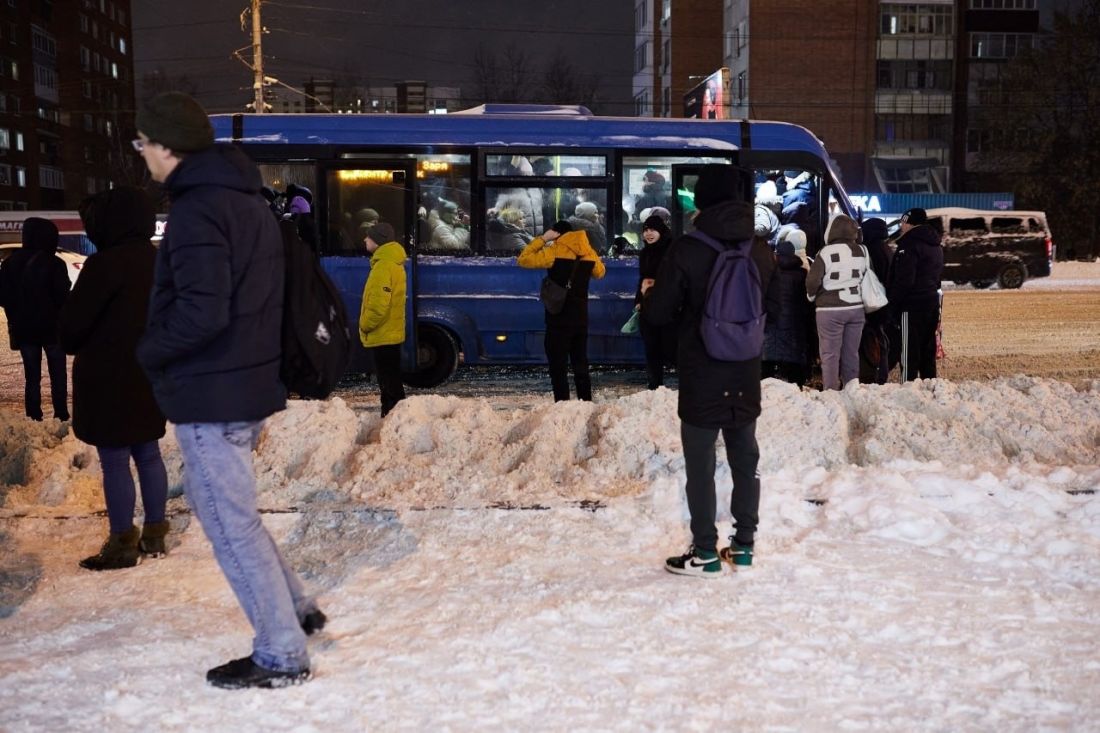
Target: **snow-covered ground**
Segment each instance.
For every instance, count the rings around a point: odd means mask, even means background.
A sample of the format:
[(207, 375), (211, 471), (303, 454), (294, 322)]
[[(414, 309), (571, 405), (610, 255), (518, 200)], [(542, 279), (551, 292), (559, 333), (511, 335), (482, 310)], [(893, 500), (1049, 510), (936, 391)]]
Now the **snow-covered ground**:
[[(106, 531), (95, 453), (56, 422), (30, 423), (8, 408), (0, 410), (0, 731), (65, 731), (662, 730), (1096, 730), (1100, 705), (1100, 380), (1080, 390), (1059, 382), (1019, 376), (991, 381), (851, 387), (842, 393), (810, 393), (768, 380), (758, 434), (762, 449), (763, 497), (755, 567), (711, 581), (669, 575), (661, 562), (688, 545), (675, 392), (664, 389), (554, 405), (545, 394), (503, 398), (426, 395), (407, 399), (385, 421), (344, 401), (297, 403), (270, 420), (255, 457), (266, 522), (319, 597), (331, 624), (310, 642), (315, 680), (287, 690), (229, 692), (205, 686), (204, 670), (249, 651), (249, 629), (182, 497), (173, 499), (169, 557), (113, 574), (81, 571), (76, 561), (97, 549)], [(173, 439), (163, 441), (171, 484), (178, 492), (182, 465)], [(719, 503), (726, 505), (729, 473), (720, 460)]]
[[(205, 686), (202, 671), (248, 650), (248, 628), (181, 500), (175, 499), (171, 556), (109, 575), (79, 571), (75, 562), (95, 549), (105, 530), (94, 454), (55, 423), (31, 424), (7, 412), (0, 419), (4, 481), (0, 690), (0, 730), (357, 730), (407, 728), (680, 729), (1087, 729), (1100, 716), (1100, 496), (1100, 383), (1081, 394), (1062, 384), (1021, 377), (991, 383), (888, 385), (820, 395), (769, 381), (760, 432), (764, 489), (757, 566), (712, 582), (669, 575), (660, 568), (663, 557), (683, 548), (682, 470), (673, 391), (644, 392), (597, 404), (553, 404), (537, 397), (526, 409), (494, 409), (484, 400), (418, 396), (401, 405), (385, 423), (342, 402), (298, 403), (271, 421), (256, 458), (268, 523), (319, 594), (332, 625), (312, 645), (316, 680), (286, 691), (229, 693)], [(172, 482), (179, 483), (179, 453), (165, 440)]]

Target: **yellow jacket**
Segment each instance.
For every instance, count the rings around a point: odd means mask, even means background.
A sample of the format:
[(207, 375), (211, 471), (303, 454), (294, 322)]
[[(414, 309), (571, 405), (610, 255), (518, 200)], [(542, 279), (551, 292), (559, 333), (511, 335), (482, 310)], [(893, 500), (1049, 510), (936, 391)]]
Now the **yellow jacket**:
[(396, 242), (389, 242), (379, 247), (371, 258), (371, 269), (364, 288), (359, 323), (360, 340), (364, 347), (370, 347), (404, 343), (406, 326), (405, 311), (407, 286), (404, 265), (406, 254), (402, 246)]
[(550, 243), (546, 243), (540, 236), (533, 239), (520, 253), (517, 258), (517, 264), (522, 267), (532, 269), (543, 269), (550, 268), (556, 259), (577, 259), (594, 261), (592, 276), (597, 279), (603, 278), (606, 272), (605, 265), (591, 246), (584, 231), (575, 230), (563, 234)]

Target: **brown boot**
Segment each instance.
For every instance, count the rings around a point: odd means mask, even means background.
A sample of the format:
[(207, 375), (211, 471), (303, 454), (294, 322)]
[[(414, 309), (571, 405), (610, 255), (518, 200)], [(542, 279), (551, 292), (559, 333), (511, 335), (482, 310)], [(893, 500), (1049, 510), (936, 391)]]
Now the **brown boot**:
[(98, 554), (91, 556), (80, 561), (80, 566), (86, 569), (97, 571), (128, 568), (136, 566), (140, 561), (138, 546), (140, 536), (139, 531), (136, 527), (132, 527), (123, 533), (110, 533)]
[(170, 529), (170, 524), (169, 520), (144, 524), (139, 543), (139, 549), (142, 555), (155, 558), (165, 557), (166, 553), (165, 539)]

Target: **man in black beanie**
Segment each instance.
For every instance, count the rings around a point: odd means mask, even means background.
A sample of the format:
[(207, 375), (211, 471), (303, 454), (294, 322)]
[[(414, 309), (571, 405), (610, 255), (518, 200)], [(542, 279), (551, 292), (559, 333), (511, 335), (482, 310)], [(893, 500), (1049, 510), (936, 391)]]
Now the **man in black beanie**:
[(891, 364), (899, 362), (903, 381), (937, 377), (936, 350), (936, 334), (940, 318), (940, 290), (944, 267), (944, 255), (939, 232), (929, 225), (926, 211), (920, 207), (905, 211), (900, 220), (901, 232), (885, 283), (891, 324), (892, 342), (898, 344), (900, 349), (891, 354)]
[[(642, 316), (655, 326), (678, 323), (679, 338), (677, 360), (679, 383), (678, 406), (687, 482), (686, 489), (693, 541), (685, 554), (668, 558), (664, 566), (671, 573), (710, 578), (721, 576), (721, 557), (736, 567), (751, 566), (758, 515), (760, 488), (758, 472), (759, 451), (755, 436), (756, 420), (761, 411), (761, 356), (742, 361), (721, 361), (710, 357), (703, 342), (700, 327), (711, 273), (719, 253), (696, 236), (684, 235), (675, 241), (663, 259), (653, 285), (643, 290)], [(747, 247), (761, 279), (761, 302), (776, 267), (768, 244), (754, 239), (754, 207), (746, 193), (747, 172), (730, 165), (705, 165), (702, 169), (693, 194), (698, 213), (694, 220), (695, 229), (727, 247)], [(730, 510), (734, 520), (730, 546), (717, 550), (715, 482), (716, 440), (721, 430), (733, 481)]]
[(311, 676), (305, 636), (321, 628), (326, 620), (282, 556), (258, 514), (252, 452), (266, 417), (285, 408), (287, 394), (280, 377), (285, 252), (279, 227), (259, 192), (263, 181), (257, 168), (237, 147), (214, 144), (213, 132), (202, 106), (187, 95), (173, 92), (157, 95), (140, 109), (136, 119), (139, 138), (133, 142), (156, 181), (162, 182), (171, 202), (170, 225), (159, 247), (146, 331), (137, 348), (137, 358), (148, 375), (161, 410), (173, 424), (184, 463), (184, 488), (190, 504), (211, 543), (217, 560), (255, 632), (252, 654), (209, 670), (206, 681), (222, 688), (279, 687), (303, 682)]

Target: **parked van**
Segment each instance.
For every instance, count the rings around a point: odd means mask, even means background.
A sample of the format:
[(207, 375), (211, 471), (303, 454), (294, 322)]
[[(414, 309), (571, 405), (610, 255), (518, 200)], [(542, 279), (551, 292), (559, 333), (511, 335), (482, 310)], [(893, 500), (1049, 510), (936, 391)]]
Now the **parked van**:
[(928, 209), (929, 225), (941, 232), (945, 263), (944, 279), (962, 285), (970, 283), (977, 288), (986, 288), (995, 283), (1006, 289), (1020, 288), (1027, 279), (1050, 276), (1054, 255), (1054, 246), (1044, 211), (985, 211), (957, 208)]

